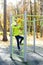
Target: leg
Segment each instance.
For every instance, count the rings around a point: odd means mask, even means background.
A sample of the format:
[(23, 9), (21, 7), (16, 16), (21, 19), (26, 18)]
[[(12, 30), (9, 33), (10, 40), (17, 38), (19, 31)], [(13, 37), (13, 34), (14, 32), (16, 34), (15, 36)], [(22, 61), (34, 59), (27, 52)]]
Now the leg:
[(19, 36), (18, 36), (20, 40), (20, 45), (21, 43), (24, 38), (25, 37)]
[(19, 51), (20, 49), (19, 42), (19, 38), (20, 37), (16, 36), (15, 37), (17, 41), (17, 45)]

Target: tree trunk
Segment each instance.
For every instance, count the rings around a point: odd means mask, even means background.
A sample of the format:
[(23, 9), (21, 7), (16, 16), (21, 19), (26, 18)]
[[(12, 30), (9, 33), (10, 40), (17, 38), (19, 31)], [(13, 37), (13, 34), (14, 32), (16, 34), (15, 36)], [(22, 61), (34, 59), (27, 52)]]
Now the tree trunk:
[[(32, 15), (32, 3), (31, 0), (30, 1), (30, 15)], [(33, 23), (31, 22), (30, 31), (31, 36), (32, 34), (32, 27)], [(32, 21), (32, 16), (31, 17), (31, 21)]]
[(3, 36), (3, 41), (7, 41), (7, 35), (6, 24), (6, 0), (4, 0), (4, 25)]

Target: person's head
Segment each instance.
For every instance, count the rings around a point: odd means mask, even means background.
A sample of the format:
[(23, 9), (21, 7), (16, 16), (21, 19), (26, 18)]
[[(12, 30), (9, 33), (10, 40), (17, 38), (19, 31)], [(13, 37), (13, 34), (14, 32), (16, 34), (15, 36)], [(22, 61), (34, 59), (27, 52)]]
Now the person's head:
[(17, 24), (20, 25), (22, 21), (21, 18), (17, 18)]

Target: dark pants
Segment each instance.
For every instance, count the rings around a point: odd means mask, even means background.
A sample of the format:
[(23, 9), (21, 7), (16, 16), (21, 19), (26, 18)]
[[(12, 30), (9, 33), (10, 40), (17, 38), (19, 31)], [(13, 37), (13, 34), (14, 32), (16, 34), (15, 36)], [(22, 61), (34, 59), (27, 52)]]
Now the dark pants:
[(22, 40), (25, 38), (19, 35), (14, 37), (16, 38), (17, 41), (17, 45), (19, 51), (20, 48), (20, 45), (22, 41)]

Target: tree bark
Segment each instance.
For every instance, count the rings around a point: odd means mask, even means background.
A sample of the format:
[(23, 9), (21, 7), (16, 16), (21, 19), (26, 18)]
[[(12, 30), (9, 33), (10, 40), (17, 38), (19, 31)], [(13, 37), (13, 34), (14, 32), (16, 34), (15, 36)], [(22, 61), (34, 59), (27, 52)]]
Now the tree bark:
[(6, 24), (6, 0), (4, 0), (4, 25), (3, 36), (3, 41), (7, 41), (7, 35)]
[[(31, 0), (30, 1), (30, 15), (34, 14), (32, 12), (32, 4)], [(31, 36), (32, 34), (32, 29), (33, 25), (32, 27), (33, 23), (31, 22), (30, 30)], [(32, 15), (31, 17), (31, 21), (32, 21)]]

